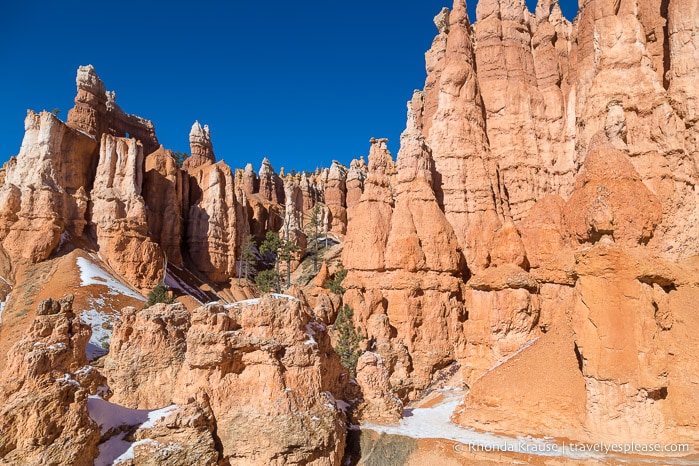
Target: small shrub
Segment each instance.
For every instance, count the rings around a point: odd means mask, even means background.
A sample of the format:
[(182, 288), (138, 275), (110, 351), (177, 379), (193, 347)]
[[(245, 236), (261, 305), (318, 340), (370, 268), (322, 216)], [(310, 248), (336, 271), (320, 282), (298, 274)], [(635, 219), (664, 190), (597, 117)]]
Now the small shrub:
[(166, 286), (162, 283), (158, 283), (148, 295), (148, 306), (151, 306), (157, 303), (161, 303), (170, 304), (174, 302), (174, 298), (171, 296), (169, 294)]

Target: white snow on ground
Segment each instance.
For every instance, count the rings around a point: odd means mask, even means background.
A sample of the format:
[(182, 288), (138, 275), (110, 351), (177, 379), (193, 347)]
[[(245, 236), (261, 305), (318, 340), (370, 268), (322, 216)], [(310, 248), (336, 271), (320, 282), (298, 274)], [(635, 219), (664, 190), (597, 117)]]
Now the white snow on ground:
[(81, 286), (98, 285), (107, 286), (110, 290), (109, 294), (115, 295), (120, 294), (144, 301), (146, 301), (145, 298), (116, 279), (108, 272), (98, 265), (82, 257), (77, 257), (77, 264), (80, 270)]
[(350, 405), (346, 401), (337, 399), (328, 391), (324, 391), (323, 393), (327, 398), (331, 402), (325, 405), (334, 409), (338, 409), (342, 411), (346, 411), (346, 410)]
[(290, 295), (275, 293), (271, 293), (271, 297), (272, 296), (278, 299), (285, 299), (293, 301), (297, 301), (299, 300), (295, 297)]
[(433, 407), (408, 409), (404, 410), (404, 418), (400, 420), (399, 424), (387, 425), (379, 425), (368, 423), (359, 426), (364, 430), (369, 430), (392, 435), (397, 435), (420, 439), (442, 439), (455, 441), (463, 445), (463, 451), (467, 451), (470, 445), (486, 448), (490, 451), (509, 451), (533, 454), (544, 456), (562, 456), (575, 459), (603, 458), (603, 455), (587, 452), (572, 451), (556, 444), (550, 440), (536, 439), (530, 437), (516, 438), (477, 431), (456, 425), (450, 421), (450, 417), (464, 396), (464, 392), (460, 390), (450, 389), (439, 390), (444, 397), (443, 401)]
[[(234, 307), (241, 306), (250, 305), (259, 303), (261, 298), (253, 298), (249, 299), (238, 301), (228, 304), (223, 307), (229, 308), (227, 307), (236, 306)], [(299, 301), (296, 297), (289, 295), (277, 293), (270, 293), (270, 295), (276, 299), (284, 299), (292, 301)]]
[[(92, 395), (88, 397), (88, 411), (91, 418), (100, 426), (102, 435), (121, 426), (130, 426), (144, 429), (153, 427), (155, 422), (178, 409), (177, 405), (173, 405), (157, 410), (139, 410), (126, 408), (106, 401), (98, 396)], [(134, 447), (140, 444), (154, 441), (149, 439), (136, 442), (124, 441), (127, 431), (113, 436), (99, 446), (99, 457), (94, 461), (94, 466), (107, 466), (134, 458)]]
[(234, 306), (239, 306), (250, 305), (259, 303), (260, 299), (261, 298), (251, 298), (253, 299), (248, 299), (235, 302), (225, 306), (225, 307)]
[(82, 312), (80, 316), (83, 321), (92, 327), (92, 335), (86, 349), (86, 354), (88, 361), (92, 361), (108, 353), (108, 348), (112, 333), (112, 324), (114, 319), (118, 318), (120, 309), (113, 302), (113, 297), (126, 296), (143, 301), (147, 300), (145, 298), (121, 282), (100, 266), (86, 258), (78, 257), (76, 261), (80, 271), (81, 286), (100, 285), (107, 288), (107, 292), (88, 299), (89, 309)]
[(308, 337), (308, 340), (303, 343), (307, 345), (317, 344), (317, 343), (314, 337), (316, 334), (315, 330), (313, 329), (312, 322), (311, 324), (310, 322), (306, 324), (306, 333)]

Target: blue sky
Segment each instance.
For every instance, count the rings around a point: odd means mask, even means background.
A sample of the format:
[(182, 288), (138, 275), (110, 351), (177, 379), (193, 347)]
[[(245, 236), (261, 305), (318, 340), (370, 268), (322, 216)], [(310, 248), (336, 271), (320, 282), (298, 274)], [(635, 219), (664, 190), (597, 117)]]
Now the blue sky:
[[(351, 159), (368, 153), (370, 137), (388, 137), (394, 157), (405, 122), (405, 104), (414, 89), (424, 86), (424, 54), (436, 32), (432, 19), (442, 6), (452, 6), (449, 0), (398, 1), (386, 0), (339, 2), (312, 0), (298, 2), (206, 1), (193, 2), (105, 1), (6, 1), (0, 20), (0, 62), (3, 66), (0, 85), (0, 162), (19, 152), (26, 110), (61, 109), (59, 116), (64, 121), (75, 97), (75, 75), (78, 65), (93, 64), (109, 90), (115, 90), (122, 110), (153, 120), (161, 144), (173, 150), (188, 151), (188, 132), (195, 119), (210, 126), (215, 154), (236, 168), (252, 162), (257, 170), (263, 157), (267, 156), (277, 170), (282, 166), (304, 170), (330, 165), (333, 158), (347, 164)], [(564, 14), (571, 18), (577, 8), (574, 2), (563, 1)], [(470, 19), (475, 19), (474, 3), (469, 5)]]

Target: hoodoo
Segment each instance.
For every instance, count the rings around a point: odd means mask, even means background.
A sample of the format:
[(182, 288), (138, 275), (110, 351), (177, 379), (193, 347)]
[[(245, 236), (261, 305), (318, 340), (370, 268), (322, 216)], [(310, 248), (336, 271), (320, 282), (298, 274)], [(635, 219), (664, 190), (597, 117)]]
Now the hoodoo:
[[(189, 134), (190, 152), (184, 159), (159, 143), (153, 122), (124, 112), (90, 65), (78, 67), (75, 105), (64, 122), (51, 112), (27, 112), (23, 144), (0, 172), (0, 464), (40, 464), (375, 465), (395, 450), (398, 464), (543, 464), (553, 454), (555, 463), (698, 461), (699, 455), (699, 11), (696, 0), (586, 0), (572, 23), (563, 16), (557, 0), (540, 0), (532, 13), (523, 0), (480, 0), (471, 24), (464, 0), (457, 0), (434, 17), (437, 34), (425, 55), (426, 83), (407, 102), (407, 120), (395, 159), (385, 138), (370, 138), (368, 156), (310, 171), (278, 170), (264, 157), (258, 172), (245, 159), (253, 154), (228, 154), (212, 141), (228, 129), (194, 123)], [(575, 446), (619, 445), (619, 449), (593, 454)], [(660, 446), (628, 452), (625, 445)], [(227, 165), (233, 155), (244, 169)]]

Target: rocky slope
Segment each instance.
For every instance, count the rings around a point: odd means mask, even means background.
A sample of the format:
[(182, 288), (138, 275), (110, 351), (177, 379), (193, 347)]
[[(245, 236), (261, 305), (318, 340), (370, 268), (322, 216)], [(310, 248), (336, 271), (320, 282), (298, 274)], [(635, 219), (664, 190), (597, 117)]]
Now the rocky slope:
[[(340, 464), (345, 446), (347, 416), (341, 399), (354, 401), (349, 413), (357, 421), (395, 423), (404, 408), (450, 380), (467, 393), (452, 418), (455, 423), (485, 431), (596, 442), (685, 442), (698, 447), (697, 344), (699, 281), (699, 215), (697, 127), (699, 25), (696, 0), (585, 0), (573, 24), (564, 18), (555, 0), (541, 0), (532, 14), (522, 0), (480, 0), (471, 25), (462, 0), (433, 18), (438, 32), (426, 55), (426, 84), (408, 101), (407, 122), (395, 162), (384, 140), (372, 138), (367, 162), (362, 158), (311, 173), (277, 173), (266, 158), (257, 173), (250, 164), (239, 170), (215, 159), (212, 130), (195, 122), (190, 133), (191, 154), (179, 168), (171, 152), (158, 144), (153, 123), (122, 111), (90, 65), (78, 68), (76, 101), (65, 124), (51, 114), (27, 112), (23, 144), (0, 175), (0, 293), (4, 299), (0, 325), (1, 397), (7, 408), (0, 413), (0, 457), (85, 463), (116, 449), (136, 463), (157, 462), (155, 452), (164, 450), (172, 464)], [(259, 244), (269, 230), (286, 234), (301, 248), (291, 259), (293, 294), (256, 297), (249, 287), (237, 285), (238, 261), (248, 234)], [(351, 306), (363, 340), (355, 384), (341, 367), (328, 330), (343, 303)], [(308, 241), (303, 229), (315, 213), (323, 236), (333, 238), (322, 267), (313, 270), (303, 258)], [(125, 284), (144, 292), (163, 279), (183, 303), (142, 308), (141, 297)], [(98, 334), (114, 333), (99, 369), (86, 369), (88, 360), (102, 356), (78, 315)], [(324, 289), (343, 269), (347, 270), (341, 297)], [(68, 300), (39, 302), (75, 289), (75, 315)], [(112, 307), (105, 322), (91, 320), (100, 307)], [(141, 417), (157, 411), (165, 418), (150, 425)], [(133, 423), (110, 423), (119, 411)], [(71, 415), (52, 419), (59, 408)], [(100, 385), (105, 399), (94, 398)]]

